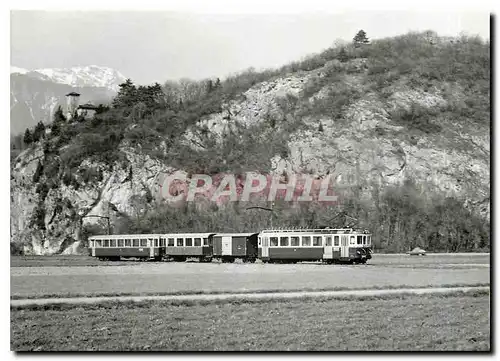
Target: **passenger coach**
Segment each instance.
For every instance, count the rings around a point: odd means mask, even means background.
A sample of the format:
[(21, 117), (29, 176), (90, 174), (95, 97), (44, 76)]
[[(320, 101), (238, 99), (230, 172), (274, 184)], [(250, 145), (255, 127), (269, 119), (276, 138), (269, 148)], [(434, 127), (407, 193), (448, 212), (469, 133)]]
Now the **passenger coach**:
[(106, 260), (117, 261), (121, 258), (135, 258), (156, 260), (160, 260), (162, 256), (162, 253), (159, 246), (160, 234), (144, 234), (142, 235), (102, 235), (89, 237), (89, 255), (96, 257), (101, 260)]
[(295, 263), (299, 261), (323, 261), (327, 263), (341, 262), (354, 263), (364, 263), (371, 258), (371, 235), (366, 231), (358, 231), (351, 229), (279, 229), (277, 230), (264, 230), (259, 234), (258, 247), (258, 257), (264, 262), (278, 262)]
[(188, 258), (197, 258), (201, 262), (210, 262), (212, 257), (212, 238), (215, 233), (187, 233), (183, 234), (173, 234), (161, 235), (160, 245), (166, 245), (164, 249), (164, 259), (176, 261), (184, 261)]

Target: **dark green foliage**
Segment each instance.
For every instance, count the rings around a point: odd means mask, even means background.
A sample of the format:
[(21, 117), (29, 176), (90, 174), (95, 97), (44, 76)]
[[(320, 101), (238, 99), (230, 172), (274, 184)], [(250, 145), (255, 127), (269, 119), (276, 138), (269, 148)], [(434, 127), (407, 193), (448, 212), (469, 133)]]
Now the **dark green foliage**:
[(347, 62), (349, 59), (346, 51), (344, 47), (342, 47), (339, 52), (338, 56), (337, 56), (339, 61), (343, 63)]
[(45, 209), (42, 202), (41, 206), (40, 204), (36, 207), (35, 208), (32, 214), (32, 217), (30, 222), (30, 226), (34, 226), (38, 227), (38, 229), (42, 230), (46, 229), (44, 220), (45, 218)]
[(62, 123), (66, 122), (66, 117), (65, 117), (61, 106), (57, 106), (59, 107), (55, 110), (53, 122), (56, 123)]
[(454, 198), (443, 198), (435, 196), (430, 199), (423, 197), (420, 188), (412, 181), (408, 181), (402, 186), (388, 188), (382, 195), (379, 208), (371, 214), (373, 229), (378, 243), (377, 246), (392, 252), (403, 252), (418, 246), (428, 250), (450, 252), (467, 251), (480, 249), (485, 250), (489, 248), (489, 223), (474, 214), (469, 210), (465, 208), (463, 202)]
[(353, 39), (353, 42), (356, 47), (358, 47), (364, 44), (365, 44), (369, 43), (369, 39), (368, 39), (365, 31), (360, 29)]
[(50, 189), (48, 185), (45, 183), (38, 183), (36, 187), (36, 193), (40, 194), (40, 200), (43, 202), (45, 200), (48, 193)]
[(98, 169), (94, 167), (89, 167), (91, 168), (85, 169), (80, 168), (80, 172), (82, 179), (84, 183), (91, 183), (91, 184), (99, 182), (103, 180), (103, 176), (101, 171)]
[[(360, 203), (358, 198), (344, 199), (341, 208), (359, 221), (359, 226), (368, 228), (372, 231), (376, 250), (380, 252), (405, 252), (417, 246), (432, 251), (454, 252), (489, 249), (489, 223), (464, 207), (463, 203), (457, 199), (434, 196), (430, 198), (423, 197), (421, 190), (412, 180), (402, 185), (389, 187), (382, 193), (375, 204)], [(158, 205), (137, 218), (128, 218), (120, 223), (120, 232), (126, 233), (204, 231), (208, 229), (218, 232), (238, 232), (257, 231), (270, 227), (271, 219), (270, 213), (244, 209), (247, 205), (230, 204), (221, 207), (200, 206), (196, 208), (187, 203), (179, 207), (169, 207), (165, 205)], [(310, 203), (292, 209), (286, 202), (276, 202), (274, 208), (273, 227), (306, 227), (317, 228), (331, 225), (331, 219), (338, 215), (339, 208), (322, 206)], [(335, 225), (341, 227), (345, 225), (340, 223)], [(260, 206), (267, 206), (264, 201)]]
[(323, 132), (324, 131), (322, 122), (320, 120), (319, 124), (318, 129), (319, 132)]
[(10, 254), (14, 256), (20, 256), (24, 254), (22, 246), (16, 243), (12, 242), (10, 242)]
[(33, 136), (30, 130), (27, 128), (24, 134), (24, 136), (23, 140), (26, 145), (30, 145), (33, 141)]
[(437, 133), (441, 131), (442, 127), (438, 124), (434, 123), (430, 120), (436, 117), (438, 111), (431, 108), (427, 108), (420, 106), (416, 104), (412, 104), (409, 109), (399, 109), (391, 112), (391, 119), (396, 122), (402, 124), (406, 125), (409, 129), (416, 129), (428, 134)]
[(38, 183), (42, 174), (43, 174), (43, 166), (40, 161), (37, 163), (37, 167), (33, 175), (33, 177), (32, 179), (33, 183)]
[(33, 134), (33, 140), (34, 142), (38, 142), (39, 140), (45, 136), (45, 125), (40, 121), (35, 127)]
[(51, 126), (51, 135), (54, 136), (58, 136), (60, 135), (62, 126), (66, 123), (66, 117), (65, 117), (62, 109), (60, 105), (55, 112), (53, 122)]

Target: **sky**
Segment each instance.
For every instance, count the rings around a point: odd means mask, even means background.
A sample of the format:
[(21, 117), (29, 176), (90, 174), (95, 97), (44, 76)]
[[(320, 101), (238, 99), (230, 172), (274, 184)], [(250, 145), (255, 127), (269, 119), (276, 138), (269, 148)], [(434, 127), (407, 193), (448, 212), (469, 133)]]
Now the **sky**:
[(457, 35), (462, 32), (489, 39), (489, 11), (478, 12), (463, 10), (455, 12), (375, 11), (348, 11), (328, 13), (290, 13), (276, 14), (254, 13), (240, 14), (188, 13), (161, 11), (34, 11), (11, 11), (11, 65), (32, 70), (40, 68), (60, 68), (89, 65), (107, 66), (115, 69), (138, 84), (147, 84), (183, 78), (200, 79), (211, 77), (223, 77), (251, 67), (258, 69), (280, 66), (331, 46), (338, 39), (351, 41), (358, 30), (364, 29), (370, 39), (399, 35), (412, 31), (434, 30), (440, 35)]

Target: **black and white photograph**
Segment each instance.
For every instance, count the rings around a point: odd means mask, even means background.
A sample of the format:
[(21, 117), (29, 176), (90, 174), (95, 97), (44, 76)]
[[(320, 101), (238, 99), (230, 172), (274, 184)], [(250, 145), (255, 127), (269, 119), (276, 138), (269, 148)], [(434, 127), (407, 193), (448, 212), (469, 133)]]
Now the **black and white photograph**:
[(300, 8), (285, 2), (248, 2), (242, 11), (231, 1), (218, 6), (216, 1), (189, 8), (83, 8), (83, 3), (37, 10), (11, 7), (8, 11), (10, 70), (10, 122), (4, 132), (10, 134), (9, 224), (1, 228), (10, 230), (9, 278), (10, 296), (10, 354), (70, 351), (156, 352), (289, 351), (368, 352), (492, 352), (492, 301), (490, 292), (492, 236), (491, 202), (493, 126), (492, 96), (494, 9), (429, 8), (361, 10), (303, 3)]

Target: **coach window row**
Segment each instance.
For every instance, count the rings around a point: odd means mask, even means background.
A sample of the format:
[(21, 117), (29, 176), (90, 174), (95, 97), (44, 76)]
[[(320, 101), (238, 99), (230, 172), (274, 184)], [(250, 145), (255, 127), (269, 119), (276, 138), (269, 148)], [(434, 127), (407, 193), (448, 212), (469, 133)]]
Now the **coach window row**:
[[(153, 239), (105, 239), (101, 240), (90, 240), (90, 247), (101, 247), (105, 248), (122, 247), (150, 247), (153, 243)], [(156, 242), (159, 240), (155, 240), (155, 244)]]
[[(269, 237), (269, 246), (274, 247), (311, 247), (323, 247), (322, 236), (289, 236), (283, 236), (281, 237)], [(332, 236), (329, 235), (325, 236), (325, 246), (329, 246), (340, 247), (340, 236), (338, 235)], [(259, 238), (259, 246), (263, 245), (262, 244), (262, 238)], [(353, 235), (352, 241), (356, 240)], [(300, 238), (302, 238), (302, 243), (300, 242)]]
[[(323, 247), (323, 236), (283, 236), (281, 237), (269, 237), (271, 247), (300, 247), (298, 246), (307, 247)], [(330, 240), (331, 243), (331, 237)]]
[(167, 245), (170, 247), (176, 246), (187, 247), (193, 246), (197, 247), (204, 246), (208, 246), (209, 242), (208, 238), (195, 237), (195, 238), (171, 238), (165, 239), (166, 238), (157, 239), (112, 239), (94, 240), (90, 240), (89, 243), (90, 247), (102, 247), (106, 248), (119, 247), (164, 247)]
[(193, 238), (168, 238), (167, 241), (167, 246), (170, 247), (193, 247), (191, 246), (197, 247), (204, 246), (208, 246), (208, 238), (202, 238), (204, 239), (197, 237)]

